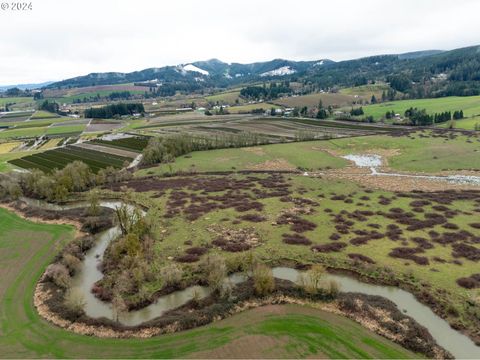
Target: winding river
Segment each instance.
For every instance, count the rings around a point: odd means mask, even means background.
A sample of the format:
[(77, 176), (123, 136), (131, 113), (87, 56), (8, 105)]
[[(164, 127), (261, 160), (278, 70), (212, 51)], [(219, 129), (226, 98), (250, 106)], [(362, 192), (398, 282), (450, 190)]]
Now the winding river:
[[(399, 309), (403, 311), (429, 330), (431, 334), (438, 344), (448, 350), (457, 358), (464, 358), (469, 359), (480, 358), (480, 349), (470, 338), (451, 328), (447, 322), (438, 316), (428, 307), (419, 302), (411, 293), (395, 287), (367, 284), (346, 275), (328, 274), (324, 276), (325, 281), (336, 280), (342, 292), (356, 292), (371, 295), (377, 295), (388, 299), (395, 303)], [(97, 235), (97, 240), (94, 246), (86, 254), (80, 270), (73, 278), (72, 291), (77, 292), (82, 295), (85, 301), (85, 313), (92, 318), (106, 317), (113, 320), (117, 320), (112, 310), (111, 304), (103, 302), (94, 296), (91, 291), (93, 285), (104, 276), (98, 268), (108, 244), (120, 234), (119, 227), (113, 227)], [(139, 310), (131, 311), (117, 319), (124, 325), (135, 326), (160, 316), (165, 312), (183, 305), (195, 296), (203, 298), (210, 294), (210, 288), (196, 285), (161, 297), (155, 302)], [(275, 267), (272, 272), (275, 278), (298, 282), (301, 272), (295, 269), (286, 267)], [(85, 207), (86, 203), (80, 203), (64, 206), (54, 205), (23, 198), (27, 203), (54, 210), (63, 210), (81, 207)], [(99, 205), (114, 209), (122, 204), (121, 202), (113, 201), (103, 201)], [(232, 274), (226, 281), (230, 281), (234, 284), (245, 280), (242, 274)]]

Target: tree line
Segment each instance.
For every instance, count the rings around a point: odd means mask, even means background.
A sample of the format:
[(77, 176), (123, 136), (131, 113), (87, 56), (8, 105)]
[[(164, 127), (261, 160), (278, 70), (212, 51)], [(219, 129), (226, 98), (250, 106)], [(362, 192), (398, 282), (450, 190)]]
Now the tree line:
[(449, 121), (453, 119), (458, 120), (464, 118), (463, 110), (458, 111), (454, 111), (453, 118), (451, 111), (447, 111), (431, 115), (427, 113), (426, 109), (419, 109), (411, 107), (405, 111), (405, 115), (410, 121), (412, 125), (417, 126), (426, 126), (438, 123), (441, 123)]
[(95, 186), (127, 180), (131, 177), (131, 173), (123, 169), (119, 170), (112, 167), (100, 170), (97, 174), (93, 173), (89, 166), (80, 161), (74, 161), (61, 170), (55, 170), (51, 173), (44, 173), (43, 171), (36, 169), (26, 173), (15, 173), (5, 174), (0, 176), (0, 200), (15, 200), (22, 196), (26, 196), (39, 199), (44, 199), (48, 201), (62, 202), (66, 200), (71, 193), (85, 191)]
[(97, 108), (92, 108), (86, 109), (84, 114), (86, 118), (112, 118), (118, 116), (128, 115), (132, 115), (135, 113), (144, 113), (145, 111), (144, 107), (142, 103), (121, 103), (117, 104), (113, 104)]
[(284, 95), (292, 93), (292, 90), (288, 81), (277, 84), (276, 82), (271, 82), (268, 87), (264, 82), (263, 86), (248, 86), (240, 90), (240, 95), (246, 99), (259, 100), (272, 100)]
[(154, 137), (150, 139), (148, 145), (143, 151), (142, 165), (149, 165), (159, 163), (173, 163), (176, 157), (187, 154), (194, 151), (198, 151), (227, 148), (235, 148), (252, 146), (270, 143), (269, 138), (259, 134), (243, 132), (245, 133), (209, 136), (199, 136), (187, 134), (182, 134), (169, 137)]

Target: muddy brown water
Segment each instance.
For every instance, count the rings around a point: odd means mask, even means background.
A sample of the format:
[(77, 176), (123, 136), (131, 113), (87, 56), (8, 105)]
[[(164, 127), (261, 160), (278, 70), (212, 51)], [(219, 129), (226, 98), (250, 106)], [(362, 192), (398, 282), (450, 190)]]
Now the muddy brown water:
[[(94, 284), (104, 276), (98, 269), (108, 244), (121, 234), (119, 227), (113, 227), (97, 235), (97, 240), (93, 248), (86, 253), (80, 269), (72, 280), (72, 291), (80, 294), (85, 302), (84, 311), (89, 317), (96, 318), (103, 317), (117, 321), (128, 326), (134, 326), (161, 316), (165, 312), (182, 306), (194, 297), (203, 298), (210, 294), (210, 288), (197, 285), (160, 297), (153, 303), (141, 309), (129, 312), (118, 317), (114, 312), (110, 303), (104, 302), (95, 297), (91, 291)], [(469, 359), (480, 359), (480, 348), (468, 337), (450, 327), (448, 323), (437, 315), (428, 307), (419, 302), (411, 293), (395, 287), (367, 284), (346, 275), (326, 274), (323, 280), (328, 281), (333, 280), (337, 282), (342, 292), (353, 292), (381, 296), (390, 300), (396, 304), (398, 308), (427, 328), (438, 344), (453, 354), (456, 358)], [(287, 267), (275, 267), (272, 272), (275, 278), (292, 281), (298, 284), (302, 271)], [(61, 206), (28, 200), (27, 202), (31, 204), (54, 210), (62, 210), (85, 206), (85, 202)], [(245, 280), (244, 275), (237, 273), (229, 276), (225, 281), (237, 284)], [(122, 202), (112, 201), (103, 201), (99, 205), (115, 209)]]

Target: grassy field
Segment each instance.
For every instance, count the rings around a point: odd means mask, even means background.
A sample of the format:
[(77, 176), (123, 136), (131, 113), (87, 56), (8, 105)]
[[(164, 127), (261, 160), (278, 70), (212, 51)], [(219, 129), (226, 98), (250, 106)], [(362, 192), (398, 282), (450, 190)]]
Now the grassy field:
[(323, 106), (349, 106), (355, 101), (359, 101), (354, 96), (345, 94), (337, 93), (315, 93), (311, 94), (291, 97), (287, 97), (279, 99), (272, 101), (276, 104), (287, 107), (301, 107), (306, 106), (310, 108), (316, 107), (319, 105), (319, 101), (322, 100)]
[(53, 135), (64, 134), (77, 133), (79, 134), (85, 130), (86, 125), (61, 125), (63, 126), (59, 126), (49, 127), (46, 132), (46, 135)]
[(228, 112), (233, 114), (242, 113), (249, 113), (253, 110), (258, 109), (269, 110), (272, 108), (277, 108), (280, 106), (267, 103), (257, 103), (255, 104), (249, 104), (237, 106), (232, 106), (228, 108), (227, 107)]
[(53, 113), (39, 110), (40, 111), (36, 111), (31, 117), (31, 120), (42, 119), (56, 118), (61, 117), (57, 114)]
[(431, 114), (447, 111), (463, 110), (464, 116), (468, 117), (476, 115), (480, 115), (480, 96), (473, 96), (469, 97), (449, 97), (429, 99), (404, 100), (400, 101), (388, 102), (365, 106), (364, 107), (365, 116), (372, 116), (376, 119), (379, 119), (384, 116), (387, 111), (393, 111), (403, 116), (405, 110), (411, 107), (416, 107), (419, 109), (426, 109), (427, 112)]
[(0, 289), (0, 358), (100, 358), (184, 358), (189, 357), (206, 358), (234, 352), (241, 355), (250, 350), (252, 357), (292, 357), (324, 356), (332, 358), (413, 358), (418, 357), (347, 319), (307, 307), (293, 306), (282, 306), (274, 309), (263, 308), (238, 314), (231, 318), (192, 331), (146, 339), (103, 339), (77, 335), (53, 326), (39, 317), (33, 307), (33, 293), (36, 282), (59, 248), (73, 236), (73, 229), (65, 225), (42, 225), (23, 220), (8, 211), (0, 209), (0, 273), (2, 279)]
[(0, 132), (0, 138), (4, 139), (11, 138), (18, 138), (33, 137), (40, 136), (44, 134), (47, 128), (45, 127), (30, 127), (26, 128), (22, 128), (16, 129), (14, 128), (10, 130), (5, 130)]
[(409, 137), (374, 136), (332, 140), (328, 142), (328, 148), (343, 154), (374, 152), (375, 149), (392, 150), (396, 150), (399, 154), (392, 156), (389, 160), (389, 166), (396, 170), (432, 173), (444, 170), (466, 170), (471, 169), (476, 170), (480, 169), (479, 142), (478, 137), (472, 137), (471, 141), (467, 136), (459, 135), (451, 140), (444, 137), (432, 137), (429, 132), (422, 133), (418, 132)]
[(229, 92), (224, 92), (208, 96), (205, 97), (205, 100), (210, 101), (215, 103), (224, 104), (234, 105), (238, 99), (239, 103), (243, 103), (244, 101), (240, 96), (240, 91), (227, 91)]
[(2, 107), (6, 105), (7, 104), (16, 103), (14, 104), (31, 103), (33, 102), (33, 97), (0, 97), (0, 107)]
[[(454, 127), (455, 129), (476, 130), (480, 129), (480, 116), (474, 116), (472, 117), (454, 121)], [(449, 127), (450, 123), (448, 121), (447, 123), (443, 123), (439, 125), (439, 127), (444, 128), (445, 128)]]
[(387, 135), (381, 135), (281, 144), (269, 145), (253, 148), (230, 149), (195, 152), (186, 156), (178, 158), (174, 164), (165, 164), (152, 168), (140, 170), (137, 174), (141, 176), (149, 174), (160, 174), (171, 171), (221, 171), (255, 169), (283, 170), (301, 168), (312, 170), (317, 170), (323, 168), (338, 168), (348, 164), (344, 159), (330, 155), (326, 151), (335, 152), (340, 155), (370, 153), (375, 153), (375, 150), (383, 150), (396, 151), (388, 160), (389, 166), (394, 169), (398, 170), (431, 173), (439, 172), (443, 170), (480, 170), (479, 138), (473, 138), (469, 140), (468, 136), (459, 135), (453, 139), (446, 139), (442, 137), (432, 137), (429, 132), (418, 132), (411, 136), (394, 137)]
[(376, 95), (374, 96), (378, 99), (382, 99), (381, 98), (383, 91), (388, 91), (389, 87), (388, 84), (378, 83), (376, 84), (371, 84), (354, 87), (340, 89), (340, 93), (342, 94), (355, 96), (356, 95), (370, 102), (372, 95)]
[(301, 143), (279, 144), (262, 146), (250, 148), (226, 149), (197, 152), (178, 158), (174, 164), (165, 164), (152, 168), (140, 170), (136, 175), (159, 174), (170, 171), (170, 166), (173, 171), (224, 171), (254, 169), (287, 170), (294, 170), (299, 167), (308, 169), (335, 168), (347, 165), (347, 160), (337, 158), (314, 148), (320, 142), (305, 142)]

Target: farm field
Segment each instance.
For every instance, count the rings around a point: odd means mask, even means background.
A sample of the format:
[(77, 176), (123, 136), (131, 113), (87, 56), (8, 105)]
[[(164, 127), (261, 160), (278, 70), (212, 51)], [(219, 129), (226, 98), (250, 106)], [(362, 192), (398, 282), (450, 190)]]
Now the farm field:
[(8, 104), (14, 103), (18, 105), (19, 104), (33, 103), (33, 97), (0, 97), (0, 107), (2, 107)]
[(240, 97), (240, 91), (226, 91), (228, 92), (224, 92), (204, 97), (206, 101), (222, 104), (227, 104), (231, 105), (235, 104), (237, 100), (240, 104), (246, 101)]
[(134, 159), (116, 155), (78, 147), (72, 145), (66, 147), (43, 152), (32, 155), (28, 155), (21, 158), (9, 161), (10, 164), (26, 169), (31, 169), (36, 168), (46, 172), (50, 172), (54, 169), (61, 169), (73, 161), (82, 161), (88, 165), (95, 172), (110, 166), (112, 167), (119, 168), (123, 167), (126, 162), (129, 162)]
[(384, 83), (378, 83), (376, 84), (372, 84), (353, 87), (339, 89), (339, 93), (341, 94), (357, 96), (369, 102), (374, 94), (377, 99), (381, 99), (382, 93), (390, 88), (388, 84)]
[(46, 131), (48, 127), (39, 126), (41, 127), (37, 127), (17, 128), (19, 129), (14, 128), (2, 131), (0, 131), (0, 138), (5, 139), (25, 138), (30, 137), (35, 137), (43, 135)]
[(3, 154), (8, 153), (19, 146), (22, 143), (20, 142), (3, 142), (5, 143), (0, 143), (0, 154)]
[(40, 148), (42, 150), (48, 150), (57, 146), (58, 146), (59, 143), (63, 141), (63, 139), (61, 138), (54, 138), (45, 142)]
[[(166, 335), (149, 339), (106, 339), (77, 335), (56, 327), (41, 319), (33, 307), (32, 298), (36, 282), (59, 248), (71, 239), (74, 231), (71, 226), (38, 224), (24, 220), (10, 212), (0, 208), (0, 246), (2, 250), (0, 261), (0, 274), (3, 280), (0, 285), (0, 318), (1, 334), (0, 338), (1, 358), (76, 357), (88, 358), (109, 357), (155, 358), (178, 357), (201, 357), (214, 356), (215, 351), (223, 351), (226, 347), (232, 351), (245, 351), (244, 343), (250, 343), (253, 333), (260, 340), (275, 344), (275, 350), (261, 346), (251, 354), (260, 357), (276, 356), (288, 357), (324, 354), (336, 357), (349, 357), (412, 358), (416, 355), (344, 318), (317, 310), (299, 306), (284, 306), (248, 311), (208, 326), (174, 335)], [(304, 339), (313, 337), (316, 346), (304, 347)], [(288, 330), (292, 325), (296, 331)], [(282, 341), (275, 340), (282, 335)]]
[(431, 114), (449, 111), (463, 110), (465, 117), (480, 115), (480, 96), (471, 96), (467, 97), (446, 97), (430, 99), (403, 100), (370, 105), (362, 107), (366, 116), (373, 116), (375, 119), (379, 119), (384, 116), (387, 111), (393, 111), (402, 115), (403, 115), (406, 110), (412, 107), (420, 109), (426, 109), (427, 113)]
[(149, 89), (145, 87), (135, 86), (132, 84), (128, 84), (124, 85), (111, 85), (95, 86), (78, 88), (54, 90), (47, 90), (45, 93), (45, 98), (56, 101), (60, 103), (65, 103), (70, 104), (80, 100), (88, 99), (96, 96), (105, 97), (115, 92), (129, 91), (133, 95), (142, 95)]
[(109, 140), (96, 139), (92, 141), (92, 143), (110, 147), (124, 149), (139, 152), (139, 153), (147, 146), (149, 138), (145, 137), (131, 137), (127, 138), (123, 138), (119, 139)]
[(260, 103), (250, 104), (235, 106), (231, 106), (226, 109), (229, 113), (236, 114), (242, 114), (249, 113), (253, 110), (259, 109), (268, 110), (269, 110), (273, 108), (279, 108), (279, 106), (271, 103), (267, 103), (264, 102)]
[(89, 133), (102, 132), (107, 132), (119, 129), (125, 126), (125, 122), (115, 121), (103, 120), (97, 119), (93, 119), (95, 120), (90, 121), (85, 129), (85, 132)]
[(355, 136), (393, 131), (384, 127), (367, 126), (360, 124), (341, 123), (337, 122), (306, 119), (299, 119), (279, 117), (270, 117), (246, 115), (203, 116), (188, 116), (169, 116), (162, 120), (157, 119), (146, 122), (135, 123), (129, 130), (139, 134), (150, 135), (167, 135), (183, 133), (202, 136), (227, 136), (240, 133), (251, 134), (268, 138), (271, 143), (304, 139), (317, 139)]
[(64, 125), (60, 126), (54, 126), (47, 128), (46, 133), (44, 133), (48, 136), (53, 136), (51, 135), (60, 136), (58, 135), (65, 136), (77, 136), (81, 134), (84, 130), (86, 126), (87, 125)]
[(32, 115), (30, 119), (33, 120), (44, 119), (57, 118), (61, 117), (57, 114), (53, 113), (39, 110), (40, 111), (37, 111)]
[(18, 112), (13, 112), (5, 113), (2, 115), (0, 115), (0, 122), (2, 123), (21, 122), (29, 119), (33, 113), (32, 111), (20, 111)]
[(304, 95), (288, 97), (274, 100), (272, 102), (278, 105), (286, 107), (301, 107), (306, 106), (310, 108), (318, 107), (320, 99), (322, 102), (323, 106), (336, 106), (340, 107), (345, 106), (351, 106), (354, 102), (358, 102), (360, 100), (351, 95), (339, 93), (334, 94), (330, 93), (316, 93), (312, 94)]

